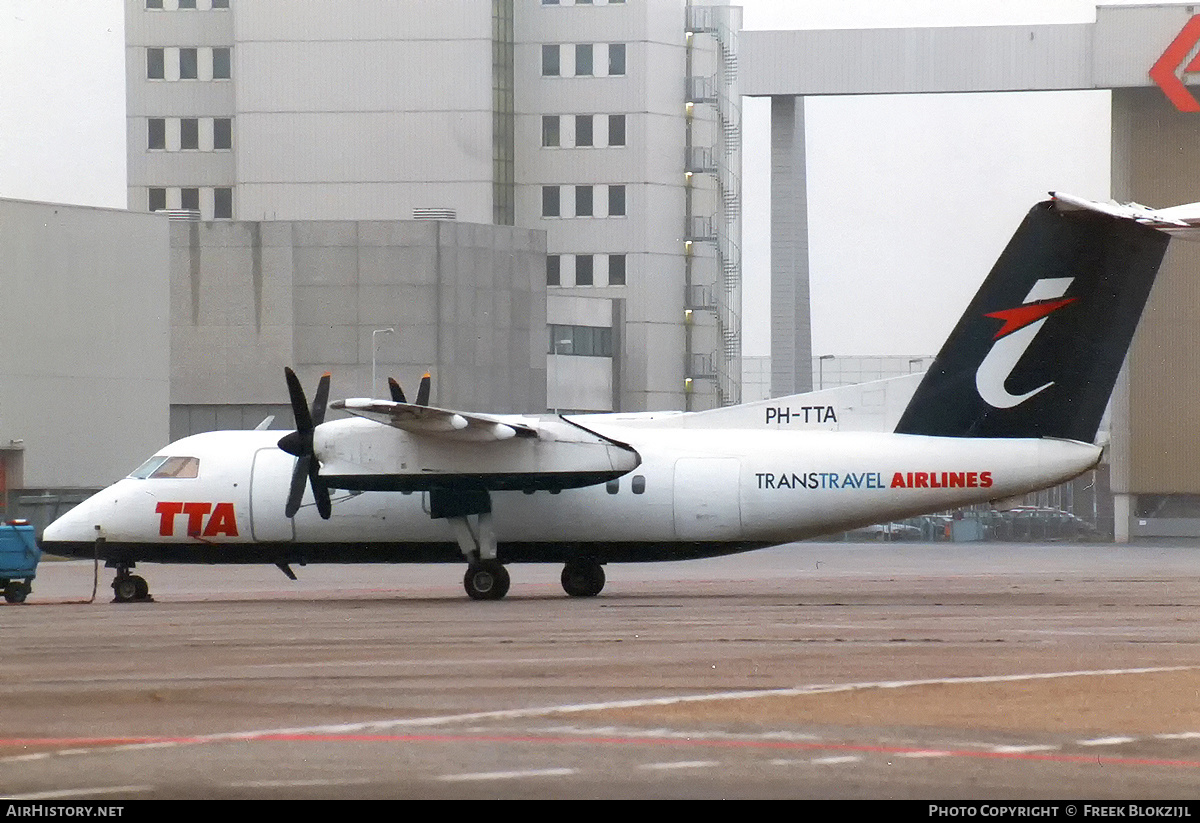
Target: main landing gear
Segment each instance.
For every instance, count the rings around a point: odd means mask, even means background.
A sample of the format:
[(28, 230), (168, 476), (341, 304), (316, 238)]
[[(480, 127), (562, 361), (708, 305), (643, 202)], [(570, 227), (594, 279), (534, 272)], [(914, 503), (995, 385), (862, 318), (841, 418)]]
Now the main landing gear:
[[(464, 577), (464, 587), (469, 597), (475, 600), (499, 600), (506, 596), (510, 586), (510, 575), (497, 557), (497, 542), (492, 516), (490, 496), (487, 491), (449, 490), (435, 490), (430, 492), (431, 516), (435, 519), (447, 519), (460, 549), (469, 564)], [(591, 597), (599, 594), (605, 585), (605, 575), (601, 565), (595, 558), (581, 558), (567, 561), (560, 579), (565, 592), (572, 597)]]
[(605, 576), (602, 565), (592, 557), (568, 561), (564, 567), (561, 577), (561, 583), (564, 590), (570, 597), (592, 597), (598, 595), (604, 587), (605, 581)]
[(470, 562), (464, 577), (464, 587), (470, 598), (477, 600), (500, 600), (507, 594), (510, 584), (510, 577), (505, 567), (496, 559), (489, 560), (477, 560)]
[(118, 572), (112, 583), (114, 598), (113, 602), (121, 603), (132, 602), (154, 602), (149, 592), (148, 584), (142, 577), (130, 574), (133, 563), (129, 564), (114, 564)]
[(497, 558), (497, 543), (492, 516), (490, 494), (485, 490), (431, 490), (430, 495), (430, 511), (432, 519), (446, 519), (451, 527), (456, 541), (468, 564), (464, 579), (464, 587), (469, 597), (475, 600), (500, 600), (507, 594), (510, 583), (508, 572)]

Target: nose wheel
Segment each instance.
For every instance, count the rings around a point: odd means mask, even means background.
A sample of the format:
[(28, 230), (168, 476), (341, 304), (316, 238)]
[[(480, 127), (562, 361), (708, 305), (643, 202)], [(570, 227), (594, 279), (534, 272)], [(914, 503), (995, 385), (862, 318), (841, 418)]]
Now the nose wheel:
[(112, 584), (114, 595), (114, 602), (122, 603), (129, 602), (152, 602), (153, 598), (149, 594), (148, 584), (141, 576), (129, 574), (129, 567), (120, 566)]

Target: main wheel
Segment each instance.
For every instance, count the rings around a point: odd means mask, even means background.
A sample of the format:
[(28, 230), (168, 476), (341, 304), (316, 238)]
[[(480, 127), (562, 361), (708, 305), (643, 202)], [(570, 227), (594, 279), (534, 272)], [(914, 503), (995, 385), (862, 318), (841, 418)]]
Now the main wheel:
[(474, 600), (500, 600), (507, 594), (510, 584), (510, 578), (506, 568), (497, 560), (485, 560), (469, 565), (464, 578), (464, 586), (468, 595)]
[(10, 603), (23, 603), (31, 590), (31, 585), (25, 582), (13, 580), (9, 582), (4, 588), (4, 596), (6, 601)]
[(565, 565), (561, 577), (561, 582), (564, 590), (570, 597), (590, 597), (598, 595), (602, 591), (606, 580), (603, 568), (597, 561), (590, 559), (583, 560), (572, 560)]

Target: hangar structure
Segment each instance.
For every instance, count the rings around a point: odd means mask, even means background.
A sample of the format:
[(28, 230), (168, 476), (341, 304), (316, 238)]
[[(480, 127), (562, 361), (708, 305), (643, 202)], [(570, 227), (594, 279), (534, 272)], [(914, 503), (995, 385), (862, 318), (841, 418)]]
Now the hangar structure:
[[(772, 171), (772, 395), (810, 390), (812, 381), (805, 187), (804, 96), (831, 95), (1088, 90), (1112, 90), (1112, 198), (1160, 207), (1200, 201), (1200, 100), (1186, 84), (1200, 80), (1200, 20), (1194, 6), (1159, 4), (1140, 6), (1098, 6), (1095, 22), (1074, 24), (855, 30), (747, 31), (740, 33), (740, 89), (745, 96), (771, 97)], [(1114, 537), (1119, 543), (1132, 537), (1200, 536), (1200, 432), (1189, 414), (1200, 398), (1200, 373), (1192, 356), (1200, 341), (1200, 245), (1175, 242), (1164, 265), (1114, 395), (1109, 459), (1114, 508)]]

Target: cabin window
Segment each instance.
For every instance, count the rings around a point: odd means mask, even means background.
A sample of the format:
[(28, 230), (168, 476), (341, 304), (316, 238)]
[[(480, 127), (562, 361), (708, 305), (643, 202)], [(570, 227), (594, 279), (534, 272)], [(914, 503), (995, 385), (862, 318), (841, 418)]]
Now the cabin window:
[(643, 494), (645, 490), (645, 477), (641, 475), (637, 475), (632, 478), (631, 488), (634, 494)]
[(616, 495), (619, 491), (619, 478), (611, 480), (606, 483), (606, 489), (609, 495)]

